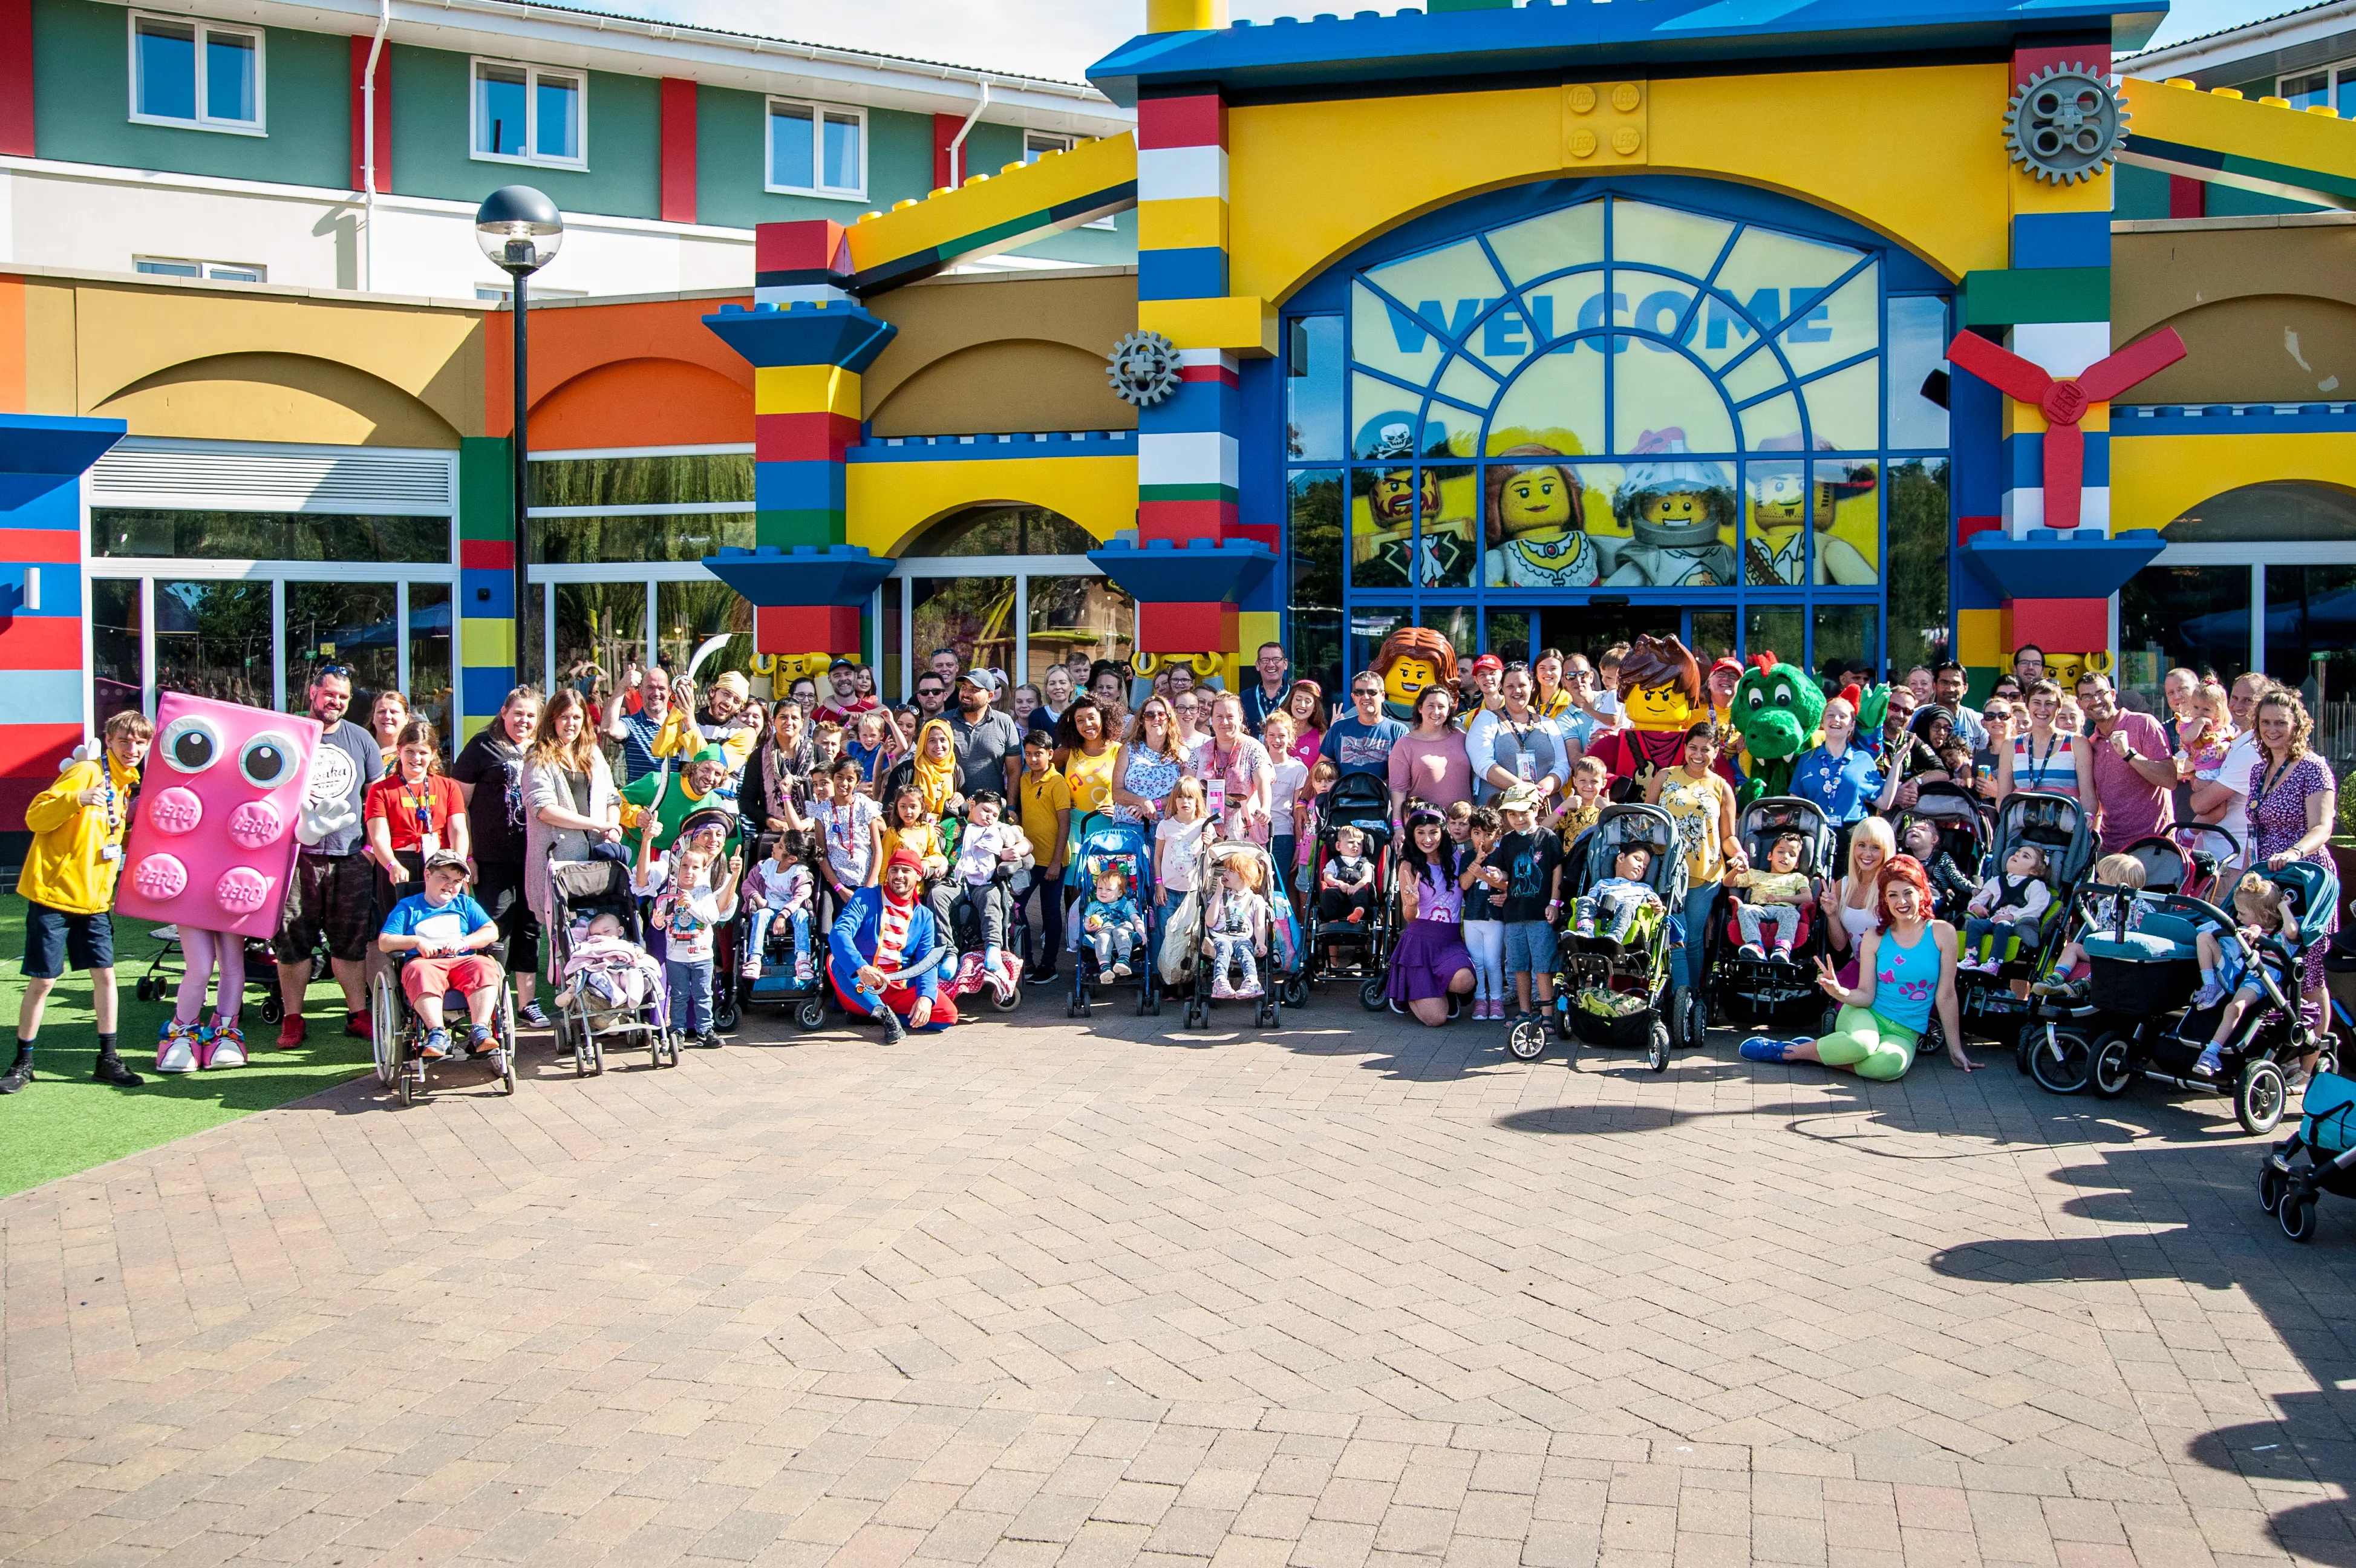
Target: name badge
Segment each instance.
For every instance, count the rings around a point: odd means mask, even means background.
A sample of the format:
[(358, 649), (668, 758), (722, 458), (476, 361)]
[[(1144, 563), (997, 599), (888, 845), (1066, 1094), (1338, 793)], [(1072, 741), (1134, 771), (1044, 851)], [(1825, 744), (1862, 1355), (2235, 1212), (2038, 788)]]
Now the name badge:
[(1535, 778), (1533, 755), (1528, 751), (1525, 749), (1516, 755), (1515, 770), (1518, 777), (1523, 782), (1533, 782)]
[(430, 858), (441, 849), (441, 839), (438, 833), (428, 831), (421, 833), (420, 853), (422, 857)]
[(1226, 783), (1224, 778), (1215, 778), (1208, 781), (1207, 795), (1210, 814), (1215, 818), (1224, 818), (1226, 808), (1227, 795)]
[(122, 848), (119, 844), (110, 843), (101, 847), (100, 859), (104, 862), (112, 862), (120, 859), (122, 855)]

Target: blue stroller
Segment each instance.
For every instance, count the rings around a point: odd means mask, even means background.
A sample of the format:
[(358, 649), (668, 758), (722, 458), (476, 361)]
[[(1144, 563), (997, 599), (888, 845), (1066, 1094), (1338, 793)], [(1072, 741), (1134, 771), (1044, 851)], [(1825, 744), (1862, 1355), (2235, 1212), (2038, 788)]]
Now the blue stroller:
[[(2312, 1240), (2317, 1228), (2316, 1209), (2320, 1194), (2327, 1191), (2344, 1197), (2356, 1197), (2356, 1081), (2329, 1071), (2319, 1071), (2305, 1090), (2300, 1131), (2271, 1151), (2262, 1165), (2259, 1186), (2260, 1207), (2276, 1217), (2285, 1234), (2297, 1242)], [(2308, 1157), (2305, 1167), (2295, 1170), (2291, 1162), (2303, 1152)]]
[[(1142, 826), (1092, 816), (1080, 836), (1068, 883), (1076, 891), (1066, 913), (1065, 948), (1073, 959), (1073, 987), (1066, 1015), (1085, 1016), (1098, 989), (1134, 983), (1137, 1015), (1159, 1015), (1162, 992), (1153, 952), (1157, 928), (1150, 843)], [(1145, 920), (1148, 940), (1134, 952), (1128, 977), (1115, 977), (1100, 963), (1094, 945), (1083, 932), (1083, 918), (1098, 874), (1108, 870), (1121, 871)]]

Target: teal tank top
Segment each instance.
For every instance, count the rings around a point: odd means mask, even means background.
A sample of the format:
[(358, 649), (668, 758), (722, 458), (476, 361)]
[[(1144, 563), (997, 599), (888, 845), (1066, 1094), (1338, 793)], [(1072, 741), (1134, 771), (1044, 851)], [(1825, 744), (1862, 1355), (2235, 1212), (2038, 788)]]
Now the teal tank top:
[(1890, 1023), (1918, 1034), (1927, 1026), (1935, 999), (1943, 960), (1929, 921), (1912, 947), (1900, 946), (1892, 931), (1883, 931), (1877, 950), (1876, 987), (1871, 1011)]

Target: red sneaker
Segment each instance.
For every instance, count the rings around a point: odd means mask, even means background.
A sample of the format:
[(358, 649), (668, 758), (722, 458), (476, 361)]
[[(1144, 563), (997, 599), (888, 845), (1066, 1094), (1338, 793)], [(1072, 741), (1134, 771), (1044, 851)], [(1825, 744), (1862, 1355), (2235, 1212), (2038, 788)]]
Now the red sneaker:
[(300, 1014), (284, 1018), (275, 1041), (276, 1049), (289, 1049), (303, 1046), (306, 1037), (306, 1021)]
[(366, 1012), (348, 1012), (345, 1030), (347, 1036), (363, 1039), (371, 1039), (371, 1027), (369, 1016)]

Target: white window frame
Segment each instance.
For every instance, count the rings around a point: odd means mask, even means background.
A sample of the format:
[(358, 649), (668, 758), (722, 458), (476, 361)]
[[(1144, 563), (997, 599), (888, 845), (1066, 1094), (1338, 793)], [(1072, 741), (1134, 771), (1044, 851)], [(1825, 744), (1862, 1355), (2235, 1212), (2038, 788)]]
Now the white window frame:
[(2334, 61), (2301, 70), (2295, 72), (2278, 74), (2275, 82), (2275, 95), (2287, 99), (2292, 95), (2286, 91), (2290, 82), (2320, 74), (2327, 79), (2326, 102), (2336, 108), (2342, 87), (2356, 85), (2356, 58)]
[[(256, 284), (267, 282), (267, 267), (261, 263), (232, 263), (178, 257), (135, 254), (133, 258), (134, 270), (145, 275), (179, 276), (184, 274), (145, 271), (150, 266), (185, 266), (198, 269), (188, 281), (211, 281)], [(227, 273), (248, 274), (252, 276), (226, 276)]]
[[(127, 118), (131, 123), (260, 137), (266, 137), (266, 31), (259, 26), (217, 23), (202, 17), (132, 10), (127, 15)], [(146, 113), (140, 109), (139, 25), (143, 20), (195, 29), (194, 63), (194, 118), (181, 118)], [(209, 35), (217, 31), (252, 39), (254, 49), (254, 117), (251, 122), (216, 118), (205, 113), (208, 97), (206, 79)]]
[[(862, 106), (771, 95), (766, 101), (762, 125), (765, 189), (769, 193), (848, 200), (866, 201), (871, 143), (867, 111)], [(814, 134), (812, 180), (817, 179), (824, 162), (823, 140), (825, 117), (830, 114), (854, 119), (859, 128), (859, 182), (855, 188), (798, 185), (780, 181), (774, 163), (775, 143), (771, 124), (778, 109), (784, 107), (805, 109), (812, 112)]]
[[(470, 56), (467, 80), (469, 157), (474, 161), (586, 171), (588, 155), (587, 69), (538, 64), (513, 59)], [(480, 71), (487, 66), (525, 73), (526, 119), (524, 144), (532, 151), (523, 154), (503, 154), (482, 151)], [(541, 78), (544, 75), (561, 75), (575, 83), (578, 151), (574, 157), (556, 157), (539, 155), (539, 111)]]

